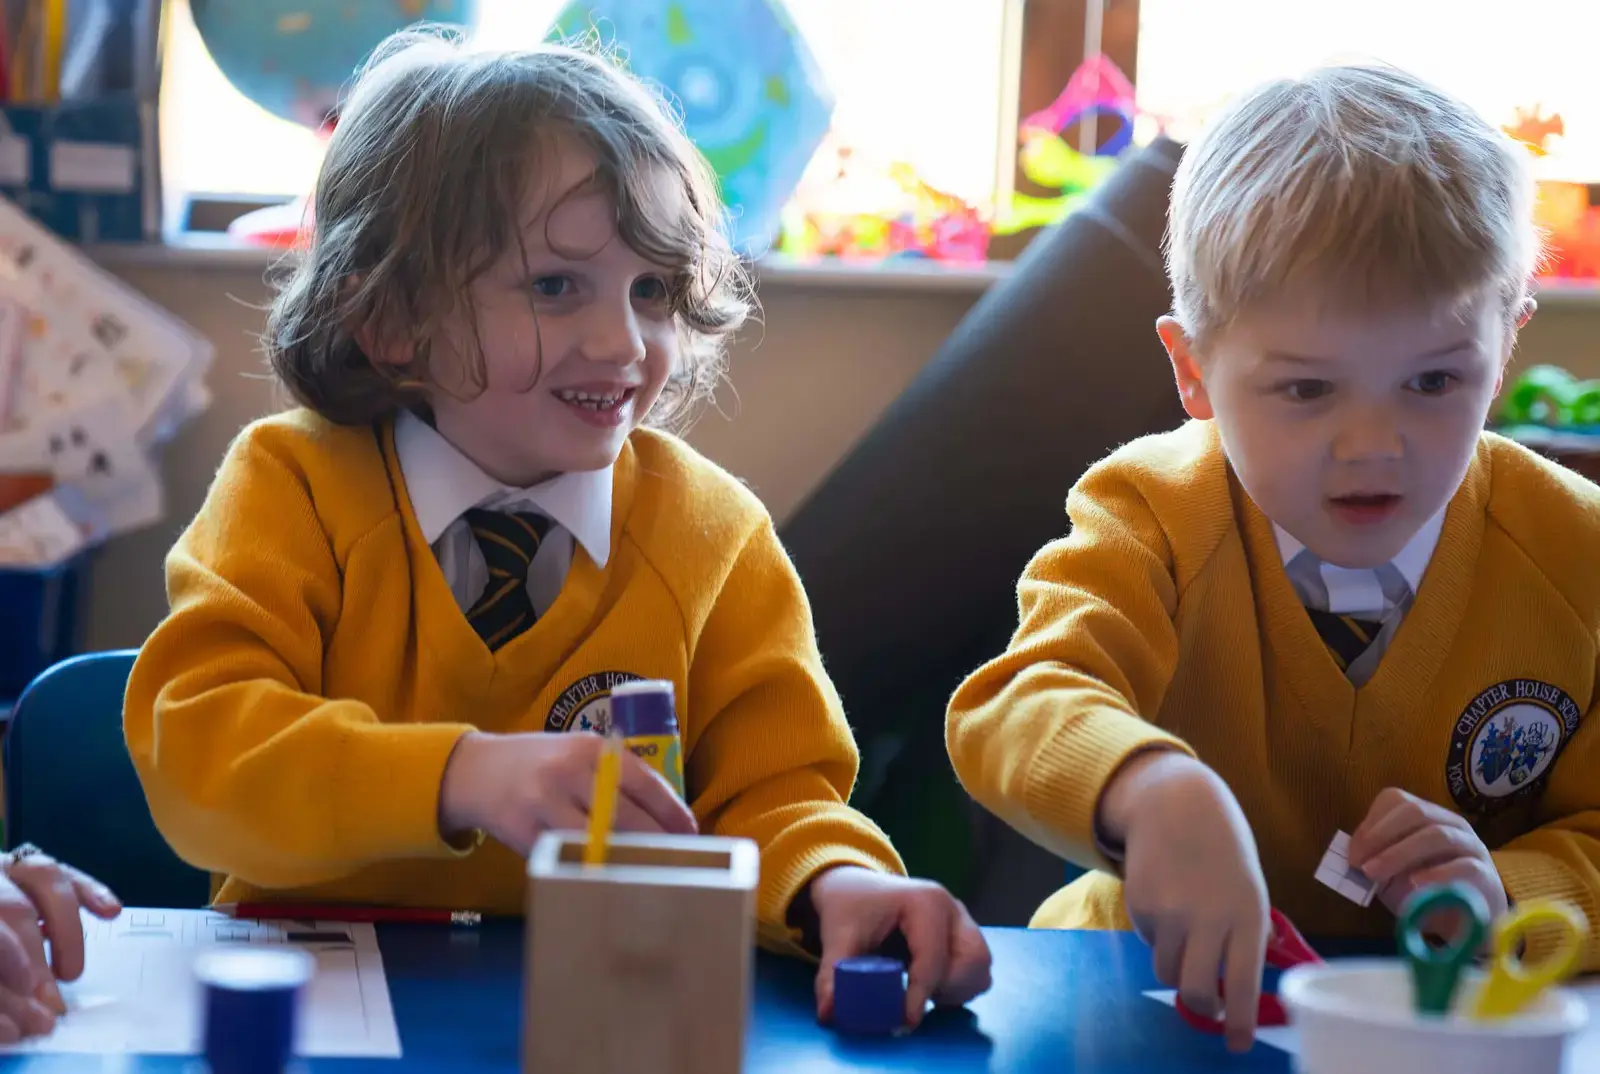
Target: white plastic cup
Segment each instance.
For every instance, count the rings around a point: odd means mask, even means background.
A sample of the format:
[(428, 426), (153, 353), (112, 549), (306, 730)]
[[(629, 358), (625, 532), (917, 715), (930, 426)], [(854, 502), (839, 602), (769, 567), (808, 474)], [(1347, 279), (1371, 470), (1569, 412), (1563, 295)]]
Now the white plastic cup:
[[(1465, 1074), (1563, 1074), (1567, 1048), (1587, 1023), (1587, 1010), (1580, 999), (1565, 989), (1548, 989), (1516, 1017), (1482, 1022), (1454, 1012), (1444, 1016), (1419, 1015), (1414, 1009), (1409, 968), (1397, 959), (1361, 959), (1295, 966), (1283, 974), (1278, 989), (1298, 1038), (1296, 1069), (1301, 1074), (1416, 1074), (1431, 1071)], [(1483, 980), (1479, 972), (1464, 973), (1458, 1000)]]

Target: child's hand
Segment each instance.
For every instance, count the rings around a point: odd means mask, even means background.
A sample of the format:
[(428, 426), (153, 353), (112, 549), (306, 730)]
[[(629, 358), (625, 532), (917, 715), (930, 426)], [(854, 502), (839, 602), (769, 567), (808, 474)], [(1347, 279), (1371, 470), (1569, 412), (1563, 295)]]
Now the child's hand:
[[(1484, 896), (1492, 918), (1507, 912), (1508, 897), (1488, 849), (1463, 817), (1456, 813), (1391, 786), (1378, 793), (1364, 820), (1351, 835), (1348, 851), (1349, 864), (1365, 873), (1375, 886), (1382, 903), (1396, 912), (1412, 892), (1429, 884), (1464, 881)], [(1452, 934), (1456, 931), (1454, 922), (1444, 921), (1440, 932)]]
[(840, 960), (874, 952), (898, 927), (909, 949), (906, 1024), (912, 1028), (920, 1023), (929, 998), (941, 1005), (960, 1006), (990, 988), (990, 956), (985, 940), (963, 904), (936, 883), (879, 873), (856, 866), (838, 866), (813, 879), (809, 894), (817, 916), (821, 946), (821, 965), (816, 981), (818, 1016), (825, 1021), (832, 1018), (833, 968)]
[[(542, 732), (502, 735), (474, 732), (462, 737), (446, 766), (440, 792), (440, 832), (448, 839), (470, 830), (481, 830), (524, 857), (545, 830), (586, 828), (591, 808), (594, 777), (603, 742), (600, 736), (586, 732)], [(624, 748), (614, 825), (617, 830), (694, 835), (698, 824), (689, 809), (655, 770)]]
[(77, 869), (61, 864), (28, 845), (4, 856), (0, 885), (0, 1042), (11, 1043), (25, 1037), (48, 1033), (66, 1009), (56, 980), (75, 981), (83, 972), (85, 955), (80, 909), (103, 919), (115, 918), (123, 907), (107, 887)]
[[(1106, 788), (1100, 804), (1100, 828), (1106, 837), (1125, 846), (1124, 901), (1133, 927), (1153, 948), (1156, 977), (1164, 984), (1177, 989), (1185, 1004), (1198, 1014), (1213, 1016), (1225, 1006), (1228, 1045), (1235, 1051), (1248, 1050), (1253, 1041), (1270, 920), (1267, 893), (1253, 836), (1239, 805), (1225, 783), (1211, 769), (1179, 752), (1163, 750), (1130, 760)], [(1225, 975), (1225, 1004), (1219, 996), (1218, 981)]]

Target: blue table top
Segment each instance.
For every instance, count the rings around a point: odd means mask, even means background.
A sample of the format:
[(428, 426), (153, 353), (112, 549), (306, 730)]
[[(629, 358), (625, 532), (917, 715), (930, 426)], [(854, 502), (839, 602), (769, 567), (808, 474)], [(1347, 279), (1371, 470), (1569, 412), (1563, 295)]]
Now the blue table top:
[[(985, 929), (994, 957), (994, 987), (966, 1009), (933, 1012), (916, 1033), (893, 1039), (850, 1039), (817, 1024), (814, 1013), (813, 967), (793, 960), (759, 956), (746, 1074), (816, 1074), (830, 1071), (1005, 1072), (1009, 1074), (1130, 1074), (1134, 1072), (1288, 1072), (1288, 1056), (1261, 1043), (1243, 1057), (1228, 1054), (1220, 1038), (1199, 1033), (1182, 1024), (1173, 1010), (1140, 994), (1155, 987), (1148, 948), (1129, 934)], [(445, 1074), (519, 1074), (523, 934), (517, 925), (497, 923), (475, 930), (380, 925), (379, 938), (404, 1054), (402, 1060), (310, 1061), (306, 1074)], [(193, 1058), (41, 1055), (0, 1059), (0, 1072), (38, 1074), (111, 1070), (132, 1074), (196, 1070)]]

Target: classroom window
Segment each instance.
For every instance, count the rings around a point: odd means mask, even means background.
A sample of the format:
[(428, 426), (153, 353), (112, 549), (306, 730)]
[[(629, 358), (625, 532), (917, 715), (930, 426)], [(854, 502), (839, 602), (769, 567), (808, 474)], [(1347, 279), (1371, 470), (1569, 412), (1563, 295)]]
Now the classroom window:
[(1261, 80), (1295, 72), (1324, 61), (1371, 58), (1401, 66), (1457, 94), (1496, 124), (1513, 125), (1520, 109), (1560, 116), (1565, 134), (1552, 138), (1538, 165), (1540, 178), (1588, 183), (1600, 180), (1600, 96), (1594, 89), (1593, 46), (1600, 37), (1600, 3), (1589, 0), (1351, 0), (1334, 3), (1289, 0), (1140, 0), (1138, 36), (1139, 106), (1170, 119), (1172, 134), (1186, 137), (1224, 98)]
[[(1015, 81), (1004, 73), (1007, 9), (1013, 18), (1021, 0), (822, 0), (789, 0), (788, 11), (815, 55), (836, 99), (833, 132), (840, 142), (886, 160), (910, 163), (927, 182), (969, 201), (988, 204), (1011, 174), (1002, 122)], [(173, 0), (169, 17), (161, 109), (163, 174), (170, 220), (189, 195), (288, 197), (309, 191), (321, 159), (322, 143), (311, 131), (269, 114), (236, 91), (212, 62), (193, 24), (187, 0)], [(479, 0), (478, 37), (500, 43), (537, 42), (561, 5), (560, 0)]]

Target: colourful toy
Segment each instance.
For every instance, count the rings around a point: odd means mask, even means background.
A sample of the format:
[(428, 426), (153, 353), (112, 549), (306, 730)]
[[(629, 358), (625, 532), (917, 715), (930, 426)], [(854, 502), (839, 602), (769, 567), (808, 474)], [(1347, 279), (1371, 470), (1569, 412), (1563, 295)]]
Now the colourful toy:
[(1512, 123), (1504, 128), (1506, 132), (1527, 146), (1538, 157), (1547, 156), (1549, 148), (1548, 142), (1551, 137), (1560, 137), (1565, 135), (1564, 121), (1560, 114), (1545, 115), (1541, 107), (1536, 106), (1531, 109), (1517, 107)]
[(1504, 427), (1535, 426), (1572, 431), (1592, 429), (1600, 425), (1600, 380), (1580, 381), (1564, 368), (1540, 364), (1521, 373), (1505, 392), (1499, 415), (1499, 423)]
[(986, 215), (975, 206), (926, 182), (911, 165), (900, 161), (882, 162), (850, 146), (827, 140), (808, 176), (784, 210), (780, 251), (799, 258), (834, 257), (850, 260), (911, 258), (958, 262), (981, 262), (987, 255), (990, 232)]
[[(1452, 1010), (1463, 971), (1473, 960), (1487, 932), (1489, 916), (1483, 897), (1473, 888), (1460, 883), (1422, 888), (1408, 898), (1397, 915), (1396, 932), (1399, 951), (1409, 967), (1415, 1010), (1422, 1015), (1441, 1018)], [(1460, 926), (1446, 944), (1435, 946), (1424, 923), (1437, 915), (1444, 915), (1458, 919)]]
[[(997, 215), (993, 225), (994, 234), (1011, 234), (1055, 223), (1077, 208), (1116, 168), (1118, 156), (1133, 144), (1134, 119), (1139, 115), (1132, 84), (1114, 63), (1102, 54), (1087, 59), (1076, 71), (1051, 105), (1026, 117), (1019, 126), (1019, 167), (1031, 183), (1056, 193), (1044, 197), (1016, 191)], [(1082, 118), (1109, 114), (1123, 121), (1115, 134), (1093, 154), (1082, 153), (1068, 145), (1061, 135)]]
[(1115, 136), (1097, 152), (1110, 156), (1118, 155), (1132, 144), (1133, 121), (1138, 112), (1133, 85), (1114, 63), (1104, 55), (1096, 55), (1083, 62), (1051, 105), (1026, 117), (1021, 124), (1022, 131), (1060, 134), (1078, 120), (1091, 115), (1114, 115), (1124, 123)]
[[(1397, 917), (1397, 938), (1401, 955), (1409, 967), (1416, 1010), (1421, 1015), (1438, 1018), (1463, 1011), (1471, 1018), (1487, 1022), (1511, 1017), (1527, 1008), (1545, 991), (1574, 975), (1588, 931), (1587, 919), (1572, 903), (1553, 900), (1536, 900), (1520, 904), (1493, 921), (1483, 897), (1473, 888), (1459, 881), (1422, 887), (1406, 899)], [(1535, 965), (1524, 964), (1517, 953), (1535, 930), (1552, 930), (1559, 935), (1554, 952)], [(1437, 914), (1447, 914), (1462, 924), (1443, 946), (1430, 943), (1425, 922)], [(1462, 985), (1486, 937), (1492, 938), (1486, 972), (1463, 992)]]
[[(1487, 977), (1471, 999), (1469, 1014), (1477, 1020), (1493, 1021), (1515, 1016), (1529, 1007), (1547, 989), (1563, 983), (1576, 973), (1588, 930), (1587, 918), (1573, 903), (1556, 900), (1537, 900), (1519, 904), (1493, 925), (1491, 936), (1491, 952)], [(1555, 952), (1534, 966), (1525, 965), (1517, 953), (1534, 929), (1554, 928), (1561, 934)]]
[[(1541, 266), (1542, 276), (1552, 279), (1600, 280), (1600, 206), (1591, 204), (1588, 184), (1556, 180), (1541, 180), (1538, 184), (1535, 212), (1536, 222), (1547, 236), (1545, 264)], [(1565, 136), (1565, 123), (1560, 113), (1547, 114), (1538, 106), (1531, 108), (1517, 108), (1512, 122), (1504, 127), (1504, 131), (1523, 144), (1535, 158), (1545, 158), (1551, 151), (1551, 139)]]

